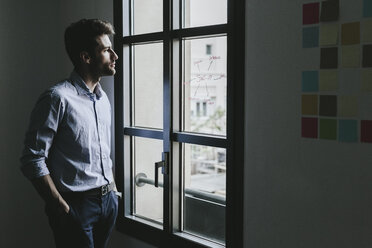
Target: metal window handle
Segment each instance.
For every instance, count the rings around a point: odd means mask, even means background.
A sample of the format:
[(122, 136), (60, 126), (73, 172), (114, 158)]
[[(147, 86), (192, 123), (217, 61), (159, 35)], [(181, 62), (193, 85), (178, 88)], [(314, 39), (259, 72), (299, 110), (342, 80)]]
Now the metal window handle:
[(158, 170), (161, 166), (163, 169), (164, 163), (164, 161), (159, 161), (161, 162), (156, 162), (155, 165), (155, 182), (154, 186), (157, 187), (158, 187), (158, 171), (160, 170)]
[(168, 152), (163, 152), (162, 154), (163, 160), (155, 163), (155, 181), (154, 186), (157, 187), (158, 187), (158, 179), (159, 173), (158, 175), (159, 168), (162, 168), (162, 174), (168, 174)]

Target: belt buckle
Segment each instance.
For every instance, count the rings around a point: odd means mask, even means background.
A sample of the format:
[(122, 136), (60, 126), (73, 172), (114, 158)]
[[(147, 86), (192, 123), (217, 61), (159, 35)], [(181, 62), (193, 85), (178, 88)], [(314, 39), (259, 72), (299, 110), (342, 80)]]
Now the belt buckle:
[(105, 185), (101, 187), (101, 193), (103, 196), (107, 194), (109, 190), (109, 189), (108, 185)]

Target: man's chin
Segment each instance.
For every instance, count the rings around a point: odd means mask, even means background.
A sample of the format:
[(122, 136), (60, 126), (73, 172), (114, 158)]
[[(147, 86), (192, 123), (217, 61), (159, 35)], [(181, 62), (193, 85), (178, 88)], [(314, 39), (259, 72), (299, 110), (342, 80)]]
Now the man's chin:
[(103, 76), (111, 76), (115, 75), (116, 71), (116, 69), (112, 69), (114, 68), (110, 69), (106, 71), (105, 71)]

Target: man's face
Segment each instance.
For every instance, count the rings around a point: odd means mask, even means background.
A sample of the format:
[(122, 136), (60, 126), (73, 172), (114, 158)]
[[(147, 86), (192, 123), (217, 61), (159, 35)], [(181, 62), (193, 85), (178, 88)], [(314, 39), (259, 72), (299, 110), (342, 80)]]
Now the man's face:
[(118, 58), (117, 54), (113, 51), (111, 46), (111, 42), (108, 36), (106, 35), (101, 35), (96, 38), (98, 45), (95, 49), (94, 54), (94, 56), (92, 56), (92, 61), (91, 65), (92, 73), (100, 77), (101, 76), (107, 76), (114, 75), (116, 71), (115, 68), (115, 62)]

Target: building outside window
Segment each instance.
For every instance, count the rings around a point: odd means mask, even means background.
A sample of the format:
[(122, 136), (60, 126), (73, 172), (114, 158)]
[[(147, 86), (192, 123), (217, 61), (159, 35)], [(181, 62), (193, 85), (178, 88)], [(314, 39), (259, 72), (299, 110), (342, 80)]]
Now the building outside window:
[(212, 45), (211, 44), (207, 44), (206, 47), (206, 55), (211, 55), (212, 53)]

